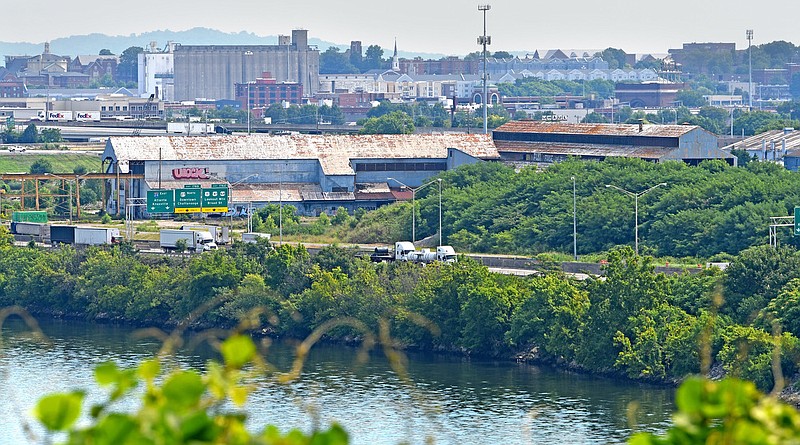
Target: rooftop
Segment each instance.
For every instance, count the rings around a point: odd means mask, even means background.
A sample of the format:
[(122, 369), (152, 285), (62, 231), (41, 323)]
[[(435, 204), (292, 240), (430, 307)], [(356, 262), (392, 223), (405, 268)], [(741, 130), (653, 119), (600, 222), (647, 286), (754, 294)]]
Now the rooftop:
[(728, 151), (732, 149), (744, 149), (750, 151), (759, 151), (765, 149), (772, 151), (772, 142), (775, 142), (776, 150), (783, 150), (783, 145), (784, 141), (787, 152), (794, 152), (791, 155), (796, 156), (800, 153), (796, 153), (800, 148), (800, 131), (795, 130), (786, 132), (783, 130), (772, 130), (757, 135), (746, 138), (736, 143), (725, 146), (721, 149)]
[(693, 125), (643, 125), (640, 131), (639, 124), (612, 124), (586, 123), (574, 124), (555, 122), (547, 122), (528, 120), (510, 121), (496, 129), (494, 133), (533, 133), (601, 135), (608, 136), (633, 136), (656, 137), (679, 137), (701, 127)]
[(129, 161), (178, 160), (184, 161), (216, 160), (318, 160), (324, 173), (328, 175), (355, 175), (351, 162), (354, 159), (447, 159), (449, 147), (480, 159), (498, 159), (499, 155), (490, 135), (449, 133), (441, 134), (386, 135), (282, 135), (278, 136), (262, 135), (236, 135), (197, 137), (174, 136), (170, 137), (111, 137), (107, 143), (103, 158), (117, 158), (121, 173), (127, 173)]

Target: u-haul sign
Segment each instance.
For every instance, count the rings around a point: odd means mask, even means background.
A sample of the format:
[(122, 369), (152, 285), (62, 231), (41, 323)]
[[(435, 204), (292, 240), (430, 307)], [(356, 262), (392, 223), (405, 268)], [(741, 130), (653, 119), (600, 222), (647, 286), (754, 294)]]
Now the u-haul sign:
[(100, 121), (100, 112), (82, 112), (78, 111), (80, 112), (75, 112), (75, 121)]
[(71, 111), (48, 111), (47, 116), (47, 121), (61, 121), (59, 122), (67, 121), (71, 121), (73, 117)]

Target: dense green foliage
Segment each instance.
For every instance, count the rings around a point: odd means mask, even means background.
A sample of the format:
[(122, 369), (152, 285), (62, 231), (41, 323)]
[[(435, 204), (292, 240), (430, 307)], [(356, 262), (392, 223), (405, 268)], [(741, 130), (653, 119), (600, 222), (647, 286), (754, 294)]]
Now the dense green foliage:
[(50, 143), (63, 141), (60, 128), (46, 128), (39, 131), (35, 124), (30, 124), (21, 132), (17, 131), (12, 127), (6, 127), (0, 134), (0, 141), (7, 143), (24, 143), (28, 144), (35, 143)]
[(588, 96), (593, 95), (599, 98), (609, 98), (613, 96), (614, 90), (614, 81), (598, 79), (583, 81), (557, 80), (550, 81), (537, 78), (538, 77), (530, 77), (518, 79), (513, 83), (500, 83), (497, 87), (502, 96), (554, 96), (567, 95)]
[[(773, 384), (771, 366), (774, 346), (780, 344), (783, 370), (790, 376), (797, 370), (798, 344), (794, 319), (778, 318), (786, 323), (783, 334), (772, 337), (772, 314), (796, 296), (797, 282), (790, 280), (800, 274), (799, 254), (790, 248), (776, 251), (754, 248), (742, 253), (725, 274), (714, 268), (699, 274), (665, 276), (656, 274), (648, 257), (636, 257), (630, 247), (610, 251), (604, 280), (578, 282), (557, 274), (524, 278), (490, 273), (486, 268), (466, 258), (453, 265), (435, 264), (424, 267), (412, 263), (373, 264), (340, 247), (327, 247), (313, 257), (302, 247), (284, 245), (272, 250), (266, 244), (236, 244), (228, 251), (214, 251), (186, 258), (140, 256), (127, 247), (47, 250), (11, 247), (0, 232), (0, 306), (20, 305), (34, 312), (123, 321), (134, 324), (170, 326), (189, 321), (192, 327), (234, 327), (255, 310), (261, 310), (256, 330), (300, 339), (336, 320), (354, 320), (375, 331), (385, 322), (397, 344), (491, 355), (530, 354), (538, 359), (591, 371), (657, 381), (677, 379), (699, 371), (712, 360), (730, 374), (753, 380), (764, 390)], [(332, 339), (360, 338), (364, 332), (341, 326), (326, 333)], [(788, 265), (777, 272), (769, 269), (770, 262)], [(698, 345), (706, 343), (709, 350), (703, 355)], [(744, 307), (753, 312), (739, 316)]]
[[(680, 162), (651, 163), (632, 159), (610, 159), (600, 163), (573, 161), (556, 164), (544, 170), (526, 168), (517, 173), (497, 163), (484, 163), (467, 166), (443, 174), (443, 224), (445, 244), (454, 245), (459, 251), (532, 254), (549, 251), (572, 252), (573, 234), (572, 216), (573, 198), (571, 177), (576, 177), (577, 242), (579, 254), (602, 252), (616, 245), (634, 245), (635, 231), (634, 198), (604, 185), (610, 184), (634, 192), (640, 192), (658, 183), (668, 183), (639, 198), (639, 251), (660, 256), (708, 258), (725, 253), (736, 254), (751, 246), (768, 243), (769, 216), (789, 216), (796, 205), (800, 204), (800, 176), (772, 163), (751, 162), (744, 168), (731, 167), (720, 161), (708, 161), (695, 168)], [(415, 196), (419, 210), (416, 230), (418, 240), (438, 232), (438, 191), (427, 187)], [(396, 241), (397, 232), (372, 229), (366, 225), (386, 224), (386, 220), (367, 218), (358, 223), (349, 240), (360, 241), (362, 232), (379, 236), (371, 241), (389, 243)], [(405, 228), (404, 233), (410, 233), (410, 212), (396, 212)], [(797, 244), (788, 231), (779, 231), (779, 243)], [(387, 217), (393, 212), (385, 210)]]
[(634, 445), (724, 444), (790, 444), (797, 443), (800, 436), (800, 414), (795, 408), (780, 402), (774, 396), (767, 396), (759, 392), (751, 382), (734, 379), (725, 379), (719, 382), (698, 378), (691, 378), (682, 384), (677, 392), (676, 401), (678, 409), (674, 416), (674, 425), (661, 437), (657, 437), (650, 433), (638, 433), (627, 443)]

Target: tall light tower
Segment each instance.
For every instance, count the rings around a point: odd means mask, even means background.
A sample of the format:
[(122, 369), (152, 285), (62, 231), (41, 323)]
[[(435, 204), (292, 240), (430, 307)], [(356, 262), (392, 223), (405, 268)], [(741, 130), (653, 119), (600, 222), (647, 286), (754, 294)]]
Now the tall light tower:
[(491, 37), (486, 35), (486, 12), (492, 8), (488, 3), (484, 5), (478, 5), (478, 10), (483, 12), (483, 35), (478, 37), (478, 44), (483, 46), (483, 120), (484, 134), (488, 134), (488, 102), (488, 87), (487, 83), (488, 79), (487, 64), (487, 45), (491, 44)]
[(752, 110), (753, 104), (752, 96), (753, 96), (752, 71), (752, 54), (751, 45), (753, 37), (753, 30), (749, 28), (746, 32), (746, 37), (748, 41), (749, 68), (749, 88), (748, 92), (749, 104), (749, 109)]

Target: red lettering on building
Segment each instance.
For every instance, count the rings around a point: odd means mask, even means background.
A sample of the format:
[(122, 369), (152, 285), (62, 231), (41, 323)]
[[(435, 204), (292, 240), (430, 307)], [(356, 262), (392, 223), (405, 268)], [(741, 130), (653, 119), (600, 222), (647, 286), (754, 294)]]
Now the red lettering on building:
[(172, 170), (172, 175), (174, 179), (209, 179), (209, 175), (208, 168), (191, 167), (187, 168), (176, 168)]

